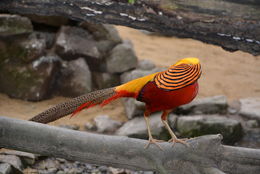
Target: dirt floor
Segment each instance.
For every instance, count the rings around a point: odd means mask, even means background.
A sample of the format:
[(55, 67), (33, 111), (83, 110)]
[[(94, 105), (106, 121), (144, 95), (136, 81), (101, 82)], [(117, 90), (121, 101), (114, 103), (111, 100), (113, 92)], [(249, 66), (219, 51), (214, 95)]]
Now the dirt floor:
[[(196, 57), (200, 58), (203, 70), (203, 74), (199, 82), (200, 86), (199, 97), (205, 97), (217, 95), (226, 95), (230, 101), (231, 100), (248, 97), (260, 97), (260, 56), (256, 57), (244, 52), (238, 51), (233, 53), (226, 51), (219, 47), (207, 44), (190, 39), (181, 39), (173, 37), (166, 37), (151, 35), (147, 35), (140, 31), (124, 27), (118, 26), (117, 28), (123, 39), (127, 39), (132, 41), (137, 55), (140, 59), (148, 59), (153, 61), (158, 66), (167, 67), (175, 63), (178, 59), (186, 57)], [(56, 97), (52, 99), (39, 102), (28, 102), (10, 98), (4, 94), (0, 94), (0, 116), (5, 116), (23, 119), (28, 119), (38, 113), (56, 104), (67, 100), (67, 98), (61, 97)], [(126, 121), (124, 110), (122, 103), (118, 101), (101, 109), (97, 107), (81, 113), (74, 118), (70, 119), (66, 117), (51, 124), (53, 125), (70, 124), (76, 124), (82, 126), (87, 122), (93, 120), (94, 117), (98, 115), (106, 114), (117, 120)]]

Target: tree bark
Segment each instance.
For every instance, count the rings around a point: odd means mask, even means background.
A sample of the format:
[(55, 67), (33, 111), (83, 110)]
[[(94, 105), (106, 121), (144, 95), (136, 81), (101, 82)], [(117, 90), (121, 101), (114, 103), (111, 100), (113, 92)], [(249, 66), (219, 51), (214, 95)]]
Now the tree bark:
[(77, 131), (65, 129), (33, 122), (8, 118), (6, 117), (0, 117), (0, 147), (8, 148), (23, 151), (49, 156), (64, 158), (70, 160), (75, 160), (94, 164), (111, 166), (130, 169), (156, 171), (162, 174), (222, 174), (225, 172), (231, 174), (255, 174), (260, 171), (260, 150), (227, 146), (221, 145), (222, 135), (211, 135), (198, 137), (187, 141), (189, 147), (179, 144), (172, 145), (167, 142), (160, 144), (164, 150), (160, 150), (156, 145), (150, 145), (149, 149), (144, 149), (145, 144), (149, 141), (118, 136), (104, 135)]
[(49, 1), (43, 0), (0, 0), (0, 7), (3, 12), (7, 12), (23, 14), (31, 14), (53, 16), (65, 16), (71, 19), (82, 21), (87, 21), (120, 25), (128, 26), (133, 28), (142, 29), (167, 35), (171, 35), (184, 38), (193, 38), (208, 43), (218, 45), (228, 50), (232, 51), (241, 50), (256, 55), (260, 55), (260, 4), (258, 0), (206, 0), (136, 0), (136, 3), (131, 4), (124, 0), (53, 0)]

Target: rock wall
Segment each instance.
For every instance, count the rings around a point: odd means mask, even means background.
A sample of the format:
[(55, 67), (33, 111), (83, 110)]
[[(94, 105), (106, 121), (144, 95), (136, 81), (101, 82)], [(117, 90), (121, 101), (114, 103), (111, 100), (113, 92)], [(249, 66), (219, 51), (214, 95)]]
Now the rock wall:
[(80, 22), (72, 21), (63, 17), (43, 17), (32, 15), (23, 16), (6, 14), (0, 14), (0, 92), (5, 93), (12, 97), (25, 100), (36, 101), (42, 100), (50, 97), (54, 94), (70, 97), (73, 97), (84, 94), (96, 89), (100, 89), (113, 86), (120, 84), (120, 74), (136, 68), (137, 64), (137, 59), (132, 44), (128, 41), (123, 41), (118, 34), (117, 30), (112, 25), (97, 24), (93, 24), (85, 22)]

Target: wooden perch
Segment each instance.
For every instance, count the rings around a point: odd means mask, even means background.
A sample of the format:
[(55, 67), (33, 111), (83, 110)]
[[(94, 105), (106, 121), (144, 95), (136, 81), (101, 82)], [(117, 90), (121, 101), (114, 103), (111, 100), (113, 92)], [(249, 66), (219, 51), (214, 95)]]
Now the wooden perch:
[(8, 118), (6, 117), (0, 117), (0, 147), (8, 148), (18, 150), (49, 156), (64, 158), (70, 160), (75, 160), (95, 164), (112, 166), (120, 168), (124, 168), (138, 170), (144, 170), (157, 171), (162, 174), (222, 174), (225, 172), (231, 174), (255, 174), (260, 171), (260, 150), (221, 145), (222, 135), (212, 135), (204, 136), (188, 140), (189, 148), (181, 144), (172, 145), (166, 142), (161, 144), (163, 151), (156, 146), (152, 145), (147, 149), (143, 149), (147, 141), (119, 136), (113, 136), (96, 134), (65, 129), (33, 122)]
[(260, 55), (260, 4), (258, 0), (206, 0), (142, 0), (136, 0), (134, 4), (127, 3), (127, 0), (54, 0), (49, 1), (43, 0), (0, 0), (0, 8), (2, 12), (18, 13), (23, 14), (32, 14), (50, 16), (63, 16), (80, 21), (88, 21), (128, 26), (133, 28), (142, 29), (167, 35), (173, 35), (179, 37), (196, 39), (208, 43), (218, 45), (228, 50), (232, 51), (241, 50), (256, 55)]

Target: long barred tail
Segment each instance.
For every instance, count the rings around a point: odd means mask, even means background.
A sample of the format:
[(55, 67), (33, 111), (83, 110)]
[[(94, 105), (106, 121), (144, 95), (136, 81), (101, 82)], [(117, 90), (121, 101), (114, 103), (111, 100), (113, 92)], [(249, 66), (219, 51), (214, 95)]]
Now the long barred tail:
[(73, 114), (72, 116), (83, 109), (89, 108), (96, 105), (102, 105), (102, 106), (120, 97), (124, 97), (125, 93), (119, 93), (115, 91), (115, 88), (107, 88), (109, 89), (98, 90), (72, 99), (66, 102), (62, 103), (61, 103), (37, 115), (30, 119), (30, 121), (38, 122), (43, 123), (48, 123), (54, 121), (63, 117), (69, 114)]

